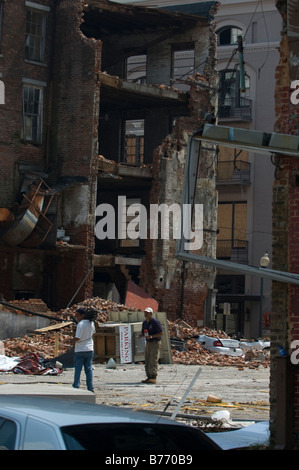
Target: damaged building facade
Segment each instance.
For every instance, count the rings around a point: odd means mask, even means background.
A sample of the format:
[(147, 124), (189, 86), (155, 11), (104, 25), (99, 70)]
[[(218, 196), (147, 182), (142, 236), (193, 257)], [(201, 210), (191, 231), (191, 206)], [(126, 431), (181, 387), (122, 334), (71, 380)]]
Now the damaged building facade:
[[(125, 201), (125, 207), (137, 204), (144, 206), (149, 214), (151, 204), (180, 205), (189, 136), (203, 126), (206, 117), (215, 114), (217, 91), (217, 75), (215, 71), (215, 40), (213, 14), (217, 4), (209, 1), (203, 14), (184, 14), (112, 3), (104, 0), (94, 0), (86, 4), (80, 0), (57, 0), (21, 1), (13, 0), (9, 2), (0, 1), (0, 165), (1, 169), (0, 218), (0, 292), (6, 300), (38, 297), (54, 310), (93, 295), (113, 298), (124, 303), (131, 286), (137, 286), (156, 301), (160, 311), (166, 311), (170, 320), (180, 316), (195, 326), (209, 321), (213, 303), (214, 269), (182, 262), (175, 258), (176, 240), (171, 238), (118, 237), (119, 201)], [(217, 197), (215, 182), (215, 153), (207, 146), (198, 173), (199, 192), (195, 202), (203, 206), (203, 244), (200, 252), (215, 258)], [(96, 228), (103, 215), (97, 208), (112, 207), (116, 215), (116, 237), (97, 237)], [(130, 224), (129, 214), (124, 210), (125, 224)]]

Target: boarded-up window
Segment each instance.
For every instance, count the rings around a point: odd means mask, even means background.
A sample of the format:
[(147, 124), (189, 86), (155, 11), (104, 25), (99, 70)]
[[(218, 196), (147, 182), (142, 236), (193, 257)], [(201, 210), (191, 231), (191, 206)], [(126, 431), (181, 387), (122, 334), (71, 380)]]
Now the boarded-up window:
[(219, 203), (218, 210), (218, 228), (219, 232), (217, 238), (217, 258), (226, 258), (230, 259), (235, 251), (240, 252), (247, 252), (246, 230), (247, 230), (247, 202), (229, 202), (227, 203)]

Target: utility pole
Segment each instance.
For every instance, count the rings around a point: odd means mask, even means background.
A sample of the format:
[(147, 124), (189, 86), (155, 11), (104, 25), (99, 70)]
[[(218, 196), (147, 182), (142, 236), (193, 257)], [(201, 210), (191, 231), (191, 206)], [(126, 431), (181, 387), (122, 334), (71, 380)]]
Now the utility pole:
[(243, 46), (243, 39), (241, 35), (239, 35), (237, 39), (238, 45), (238, 60), (239, 64), (240, 84), (240, 89), (243, 94), (246, 90), (245, 85), (245, 74), (244, 65)]

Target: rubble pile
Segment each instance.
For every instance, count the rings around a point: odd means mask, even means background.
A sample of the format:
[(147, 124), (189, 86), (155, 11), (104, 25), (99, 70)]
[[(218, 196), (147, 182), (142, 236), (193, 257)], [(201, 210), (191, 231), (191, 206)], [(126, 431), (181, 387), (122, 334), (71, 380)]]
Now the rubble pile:
[[(72, 324), (59, 328), (60, 324), (53, 320), (52, 323), (57, 325), (57, 330), (53, 330), (41, 332), (33, 332), (20, 338), (8, 338), (3, 340), (6, 356), (10, 357), (21, 356), (31, 353), (36, 353), (45, 358), (54, 359), (57, 346), (58, 344), (58, 355), (62, 354), (68, 351), (73, 345), (73, 340), (76, 327), (74, 320), (76, 309), (80, 306), (88, 308), (92, 308), (98, 311), (97, 323), (104, 323), (108, 321), (110, 311), (120, 311), (128, 308), (123, 305), (97, 297), (93, 297), (68, 308), (60, 310), (57, 314), (53, 315), (68, 322), (72, 321)], [(27, 308), (33, 311), (32, 305), (36, 305), (41, 306), (40, 302), (35, 302), (35, 298), (27, 302)], [(25, 305), (24, 301), (20, 301), (20, 307)], [(17, 300), (11, 303), (17, 306)], [(34, 311), (41, 311), (36, 308)]]
[(202, 328), (193, 328), (182, 320), (177, 320), (173, 322), (169, 322), (169, 333), (171, 339), (179, 340), (185, 344), (185, 348), (182, 348), (182, 350), (172, 349), (172, 357), (174, 363), (189, 365), (205, 365), (222, 367), (223, 366), (234, 366), (240, 369), (240, 370), (245, 367), (252, 368), (256, 368), (260, 366), (268, 367), (270, 363), (270, 357), (261, 356), (260, 351), (250, 350), (245, 353), (241, 356), (232, 356), (213, 353), (204, 348), (196, 341), (196, 337), (200, 335), (204, 335), (217, 338), (230, 338), (225, 332), (211, 329), (206, 327)]
[(59, 347), (59, 355), (69, 350), (73, 345), (73, 327), (70, 326), (65, 328), (63, 332), (59, 331), (59, 333), (52, 331), (40, 333), (31, 333), (30, 335), (26, 335), (21, 338), (9, 338), (3, 340), (5, 351), (5, 355), (9, 357), (22, 357), (30, 353), (35, 353), (45, 358), (54, 358), (55, 345), (58, 343)]
[(176, 320), (176, 321), (168, 323), (169, 327), (169, 333), (171, 338), (176, 338), (184, 341), (199, 335), (204, 335), (211, 336), (219, 338), (230, 338), (225, 332), (218, 330), (213, 330), (209, 328), (205, 327), (201, 328), (198, 327), (194, 328), (184, 321), (180, 319)]
[[(56, 313), (50, 312), (51, 316), (59, 318), (66, 323), (62, 324), (56, 320), (51, 321), (52, 328), (45, 328), (39, 331), (35, 331), (21, 338), (8, 338), (3, 340), (6, 357), (21, 357), (27, 354), (35, 353), (44, 358), (51, 359), (68, 351), (73, 347), (73, 339), (76, 327), (74, 320), (76, 309), (80, 306), (96, 309), (98, 313), (97, 322), (101, 324), (109, 321), (109, 312), (127, 310), (127, 306), (97, 297), (93, 297)], [(234, 366), (240, 369), (245, 367), (254, 368), (261, 366), (268, 367), (270, 359), (261, 355), (260, 351), (251, 350), (238, 357), (212, 353), (197, 343), (196, 338), (201, 335), (211, 336), (217, 338), (230, 338), (225, 332), (208, 328), (194, 328), (181, 319), (172, 322), (168, 321), (169, 334), (171, 343), (173, 362), (178, 364), (193, 365), (226, 366)], [(41, 309), (42, 303), (33, 299), (28, 302), (28, 309), (38, 312), (43, 311), (49, 312), (45, 307)], [(24, 307), (24, 301), (20, 301), (20, 306)], [(176, 342), (180, 347), (173, 346)], [(17, 306), (17, 300), (12, 303)]]
[[(4, 305), (0, 304), (0, 310), (10, 311), (17, 314), (22, 314), (26, 313), (20, 309), (22, 309), (38, 313), (46, 314), (51, 316), (54, 313), (49, 310), (47, 306), (41, 299), (37, 299), (33, 298), (34, 299), (24, 300), (26, 299), (18, 300), (12, 300), (8, 302), (12, 306), (11, 310), (7, 305), (9, 304)], [(19, 306), (20, 310), (17, 309)]]
[(120, 311), (129, 309), (125, 305), (114, 302), (110, 300), (106, 300), (99, 297), (92, 297), (84, 301), (65, 309), (60, 310), (57, 314), (57, 316), (66, 320), (67, 321), (73, 319), (78, 306), (96, 310), (98, 313), (97, 322), (102, 323), (106, 323), (109, 319), (109, 312), (114, 311)]

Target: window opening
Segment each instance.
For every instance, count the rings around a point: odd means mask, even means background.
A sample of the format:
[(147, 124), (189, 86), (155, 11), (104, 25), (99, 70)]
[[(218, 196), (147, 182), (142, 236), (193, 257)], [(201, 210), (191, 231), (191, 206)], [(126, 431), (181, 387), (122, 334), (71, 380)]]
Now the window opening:
[(27, 10), (26, 15), (25, 47), (25, 58), (32, 61), (43, 62), (44, 58), (45, 38), (45, 29), (46, 19), (45, 14), (40, 12), (31, 10)]
[(42, 95), (43, 97), (42, 89), (40, 88), (29, 86), (23, 86), (23, 105), (24, 127), (24, 139), (38, 144), (41, 143), (42, 115)]
[(248, 252), (248, 244), (246, 239), (247, 231), (247, 202), (220, 202), (218, 206), (218, 228), (219, 232), (217, 238), (217, 258), (228, 259), (243, 259), (247, 258)]
[(135, 56), (132, 56), (128, 58), (127, 57), (126, 66), (126, 80), (130, 82), (134, 82), (142, 84), (142, 83), (146, 83), (146, 74), (147, 56), (145, 55), (139, 55)]
[(218, 33), (218, 46), (229, 45), (237, 44), (237, 38), (238, 36), (243, 34), (242, 29), (241, 29), (237, 27), (229, 26), (230, 27), (225, 27), (219, 30)]
[(129, 164), (136, 165), (143, 163), (144, 159), (144, 119), (138, 120), (127, 120), (125, 123), (125, 148), (124, 161)]
[(175, 84), (175, 88), (185, 91), (189, 89), (189, 85), (184, 84), (179, 82), (181, 81), (179, 80), (186, 81), (189, 75), (193, 75), (195, 72), (195, 58), (194, 49), (186, 49), (182, 50), (176, 50), (173, 52), (173, 56), (172, 79)]
[(235, 69), (236, 70), (224, 70), (219, 72), (220, 79), (219, 86), (219, 117), (223, 118), (228, 117), (242, 117), (245, 119), (251, 119), (251, 110), (250, 89), (250, 78), (246, 73), (245, 78), (245, 92), (240, 92), (240, 80), (239, 71)]

